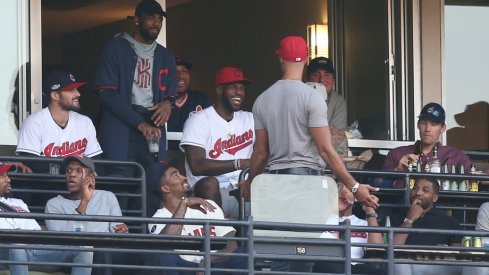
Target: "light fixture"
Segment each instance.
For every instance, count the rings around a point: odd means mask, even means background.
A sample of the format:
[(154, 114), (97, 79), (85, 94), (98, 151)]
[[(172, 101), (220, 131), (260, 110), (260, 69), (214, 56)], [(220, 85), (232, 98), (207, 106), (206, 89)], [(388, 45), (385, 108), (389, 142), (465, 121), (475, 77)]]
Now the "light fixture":
[(328, 57), (329, 53), (328, 52), (328, 26), (325, 24), (312, 24), (307, 26), (307, 37), (309, 56), (309, 60), (319, 56)]

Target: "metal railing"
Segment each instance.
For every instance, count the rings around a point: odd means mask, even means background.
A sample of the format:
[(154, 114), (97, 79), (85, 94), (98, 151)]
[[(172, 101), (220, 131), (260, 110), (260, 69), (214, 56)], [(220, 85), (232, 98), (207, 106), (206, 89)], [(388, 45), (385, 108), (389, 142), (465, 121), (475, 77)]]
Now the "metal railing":
[[(255, 264), (259, 262), (288, 261), (344, 263), (344, 274), (351, 274), (351, 262), (384, 264), (387, 274), (394, 274), (394, 264), (452, 265), (457, 266), (474, 266), (489, 267), (489, 248), (460, 247), (411, 245), (393, 245), (394, 233), (430, 233), (455, 235), (470, 236), (489, 237), (489, 232), (459, 230), (417, 229), (409, 228), (352, 226), (348, 223), (335, 226), (264, 222), (254, 222), (251, 216), (243, 221), (145, 218), (46, 214), (0, 212), (1, 218), (29, 218), (57, 220), (74, 220), (137, 223), (144, 225), (150, 223), (173, 224), (199, 224), (204, 226), (206, 233), (202, 236), (186, 236), (157, 234), (127, 233), (66, 232), (27, 230), (0, 230), (1, 249), (19, 248), (53, 250), (52, 249), (130, 254), (131, 257), (155, 254), (180, 254), (204, 256), (205, 264), (203, 268), (175, 268), (159, 265), (116, 263), (101, 263), (81, 265), (70, 263), (23, 262), (4, 259), (0, 260), (0, 264), (29, 264), (30, 266), (45, 265), (69, 267), (74, 266), (83, 266), (97, 268), (116, 268), (137, 271), (153, 271), (176, 270), (201, 271), (208, 275), (215, 271), (222, 271), (246, 274), (284, 274), (284, 272), (275, 272), (267, 270), (255, 270)], [(252, 234), (241, 237), (210, 237), (210, 225), (244, 227), (249, 233), (255, 229), (317, 232), (334, 231), (340, 232), (342, 236), (350, 236), (351, 232), (380, 232), (388, 235), (388, 244), (365, 244), (351, 243), (350, 238), (335, 239), (280, 237), (259, 237)], [(287, 255), (277, 254), (263, 254), (256, 251), (256, 244), (278, 243), (306, 249), (301, 253)], [(397, 253), (409, 251), (414, 255), (425, 253), (431, 250), (431, 255), (451, 253), (473, 259), (431, 261), (399, 258)], [(215, 268), (210, 265), (211, 256), (236, 256), (246, 261), (246, 269)], [(377, 253), (373, 258), (352, 259), (349, 252), (352, 246), (358, 246)], [(312, 255), (307, 252), (307, 247), (315, 245), (326, 251), (335, 247), (342, 247), (341, 253), (335, 255), (325, 256)], [(213, 252), (224, 247), (226, 241), (236, 241), (244, 244), (245, 252), (235, 253)], [(174, 250), (201, 250), (184, 252)], [(54, 249), (52, 245), (61, 246)]]

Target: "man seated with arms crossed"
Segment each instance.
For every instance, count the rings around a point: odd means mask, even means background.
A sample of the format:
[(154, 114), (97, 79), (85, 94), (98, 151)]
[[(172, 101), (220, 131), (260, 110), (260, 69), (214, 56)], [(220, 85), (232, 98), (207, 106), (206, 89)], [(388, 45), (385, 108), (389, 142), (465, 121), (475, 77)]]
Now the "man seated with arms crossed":
[[(454, 218), (446, 215), (444, 211), (436, 209), (435, 204), (438, 199), (439, 185), (436, 179), (423, 177), (416, 180), (413, 188), (410, 192), (410, 197), (411, 205), (408, 210), (396, 215), (391, 218), (392, 226), (398, 227), (409, 228), (443, 229), (444, 230), (461, 230), (460, 226)], [(452, 235), (432, 233), (398, 233), (394, 234), (394, 245), (428, 245), (427, 250), (433, 250), (435, 246), (460, 246), (462, 237), (458, 235)], [(444, 274), (442, 275), (459, 274), (469, 275), (478, 274), (487, 274), (483, 267), (463, 267), (438, 265), (396, 264), (395, 269), (395, 275), (401, 275)]]
[[(15, 249), (9, 249), (9, 258), (11, 261), (34, 262), (57, 262), (62, 263), (67, 262), (71, 262), (75, 264), (92, 264), (93, 252), (85, 252), (54, 250)], [(11, 181), (7, 173), (13, 166), (11, 165), (0, 165), (0, 212), (19, 212), (21, 213), (30, 212), (26, 204), (22, 200), (10, 197), (12, 190)], [(42, 230), (35, 219), (8, 218), (0, 218), (0, 229)], [(29, 274), (29, 269), (50, 272), (54, 272), (62, 269), (62, 266), (41, 265), (43, 266), (36, 265), (29, 268), (27, 265), (17, 265), (11, 264), (10, 269), (11, 273), (17, 275), (25, 275)], [(71, 274), (75, 275), (87, 274), (91, 274), (91, 268), (77, 267), (71, 268)], [(61, 248), (59, 245), (55, 248)]]
[[(249, 167), (250, 159), (255, 138), (254, 131), (253, 113), (240, 110), (246, 94), (246, 85), (252, 83), (245, 78), (243, 73), (240, 69), (233, 67), (223, 67), (216, 73), (215, 80), (217, 98), (215, 104), (191, 116), (185, 124), (182, 138), (179, 146), (185, 153), (185, 166), (190, 186), (194, 188), (203, 190), (204, 198), (217, 202), (222, 200), (222, 208), (226, 217), (235, 219), (239, 218), (239, 208), (237, 199), (229, 195), (229, 191), (236, 188), (241, 170)], [(206, 176), (215, 176), (220, 184), (210, 184), (213, 182), (200, 182), (197, 186), (196, 181)]]
[[(65, 173), (66, 183), (69, 193), (65, 196), (58, 195), (58, 196), (49, 200), (46, 205), (45, 212), (50, 213), (80, 215), (94, 215), (117, 216), (123, 216), (116, 197), (112, 192), (96, 189), (96, 174), (94, 162), (89, 158), (84, 158), (77, 156), (73, 156), (65, 159), (63, 163), (66, 168)], [(128, 227), (126, 224), (118, 222), (98, 222), (86, 221), (84, 231), (91, 232), (102, 232), (128, 233)], [(74, 231), (74, 221), (64, 220), (46, 220), (46, 225), (48, 230), (69, 231)], [(113, 262), (124, 262), (117, 259), (124, 256), (116, 253), (112, 253)], [(106, 256), (95, 252), (95, 258), (94, 262), (103, 261), (98, 259)]]
[[(164, 171), (160, 179), (159, 191), (161, 194), (165, 207), (157, 211), (153, 217), (157, 218), (198, 219), (225, 220), (223, 212), (215, 202), (196, 197), (186, 197), (191, 190), (186, 178), (180, 174), (176, 167), (168, 166)], [(204, 259), (202, 256), (190, 255), (160, 254), (162, 255), (152, 255), (148, 257), (160, 265), (168, 267), (204, 267)], [(162, 234), (198, 236), (202, 236), (205, 234), (203, 225), (161, 224), (149, 224), (148, 227), (151, 234)], [(213, 255), (211, 259), (212, 268), (225, 268), (246, 269), (246, 263), (245, 258), (236, 257), (218, 256)], [(235, 228), (228, 226), (210, 225), (210, 236), (235, 237)], [(226, 248), (218, 252), (231, 253), (238, 250), (236, 241), (228, 241)], [(165, 274), (175, 275), (182, 274), (177, 271), (166, 271)], [(213, 271), (212, 274), (220, 274)]]
[[(472, 161), (460, 150), (450, 146), (444, 146), (439, 142), (441, 135), (446, 131), (445, 116), (445, 111), (442, 106), (436, 103), (427, 103), (422, 109), (420, 113), (417, 125), (419, 132), (420, 140), (412, 145), (399, 147), (394, 149), (389, 152), (384, 162), (383, 170), (390, 171), (408, 171), (409, 161), (415, 165), (420, 160), (422, 169), (433, 156), (433, 149), (437, 145), (439, 159), (441, 164), (447, 163), (449, 168), (453, 163), (458, 167), (464, 163), (465, 173), (469, 173)], [(394, 187), (403, 188), (404, 181), (397, 180)]]

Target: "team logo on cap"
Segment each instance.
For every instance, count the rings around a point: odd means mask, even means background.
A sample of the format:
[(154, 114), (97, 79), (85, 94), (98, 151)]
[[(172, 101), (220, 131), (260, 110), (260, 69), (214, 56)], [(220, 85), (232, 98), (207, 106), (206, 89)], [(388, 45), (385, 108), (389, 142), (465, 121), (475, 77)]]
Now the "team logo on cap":
[(74, 83), (76, 81), (74, 76), (71, 74), (69, 76), (71, 81), (72, 80)]
[(236, 69), (235, 68), (234, 73), (235, 77), (238, 78), (242, 78), (243, 76), (242, 77), (242, 72), (240, 70)]
[(296, 57), (295, 60), (297, 62), (302, 61), (302, 58), (300, 57)]
[(51, 86), (51, 90), (56, 90), (60, 88), (62, 86), (59, 84), (55, 84)]

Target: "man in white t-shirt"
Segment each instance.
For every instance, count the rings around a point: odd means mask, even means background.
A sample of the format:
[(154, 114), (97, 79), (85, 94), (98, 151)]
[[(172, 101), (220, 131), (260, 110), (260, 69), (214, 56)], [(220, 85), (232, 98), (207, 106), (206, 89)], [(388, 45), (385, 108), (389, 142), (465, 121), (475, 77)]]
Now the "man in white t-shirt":
[[(72, 74), (67, 72), (53, 71), (44, 81), (43, 86), (45, 91), (50, 94), (50, 101), (49, 106), (29, 116), (23, 123), (19, 133), (19, 138), (16, 153), (20, 155), (48, 157), (62, 157), (73, 156), (94, 157), (102, 153), (102, 149), (97, 140), (95, 127), (89, 117), (77, 113), (80, 109), (80, 105), (79, 101), (80, 95), (78, 88), (86, 84), (85, 82), (77, 82)], [(30, 164), (35, 172), (46, 172), (47, 168), (34, 163)]]
[[(197, 219), (225, 220), (223, 212), (215, 202), (196, 197), (186, 197), (191, 190), (186, 178), (173, 166), (168, 166), (165, 169), (159, 183), (159, 192), (161, 193), (165, 207), (157, 211), (153, 216), (154, 218)], [(151, 234), (162, 234), (198, 236), (205, 236), (204, 225), (178, 224), (149, 224), (148, 227)], [(158, 264), (168, 267), (204, 267), (204, 257), (196, 255), (186, 255), (163, 254), (154, 256)], [(219, 268), (223, 268), (246, 269), (246, 262), (244, 258), (239, 257), (219, 256), (213, 255), (211, 258), (212, 267)], [(229, 226), (213, 225), (211, 223), (209, 236), (226, 237), (234, 237), (235, 229)], [(238, 250), (236, 241), (228, 241), (226, 248), (218, 252), (231, 253)], [(178, 271), (166, 271), (166, 274), (179, 274)]]
[[(245, 86), (251, 82), (245, 78), (243, 73), (240, 69), (233, 67), (223, 67), (217, 73), (215, 77), (216, 92), (217, 98), (215, 104), (190, 117), (185, 124), (180, 146), (186, 157), (185, 167), (189, 183), (195, 190), (199, 189), (199, 193), (205, 194), (203, 197), (214, 201), (221, 206), (226, 216), (230, 218), (239, 218), (238, 203), (236, 198), (229, 196), (229, 191), (235, 189), (239, 180), (239, 175), (242, 169), (249, 167), (250, 159), (255, 138), (253, 117), (252, 113), (240, 110), (245, 97)], [(211, 181), (202, 181), (198, 186), (195, 182), (207, 176), (213, 176), (217, 178), (219, 186), (213, 185)]]
[[(52, 250), (39, 250), (15, 248), (9, 250), (9, 260), (15, 261), (32, 262), (57, 262), (55, 263), (71, 262), (75, 264), (92, 264), (93, 252), (64, 251)], [(1, 164), (0, 169), (0, 212), (17, 212), (21, 213), (30, 212), (28, 207), (22, 200), (9, 197), (12, 190), (11, 181), (7, 173), (13, 166)], [(10, 218), (0, 217), (0, 229), (38, 230), (41, 230), (39, 224), (33, 219)], [(28, 270), (32, 269), (49, 272), (53, 272), (62, 269), (62, 266), (52, 266), (48, 265), (27, 267), (27, 265), (10, 265), (10, 270), (12, 274), (28, 274)], [(81, 267), (73, 267), (71, 273), (73, 275), (91, 274), (91, 268)], [(60, 248), (58, 245), (56, 248)]]

